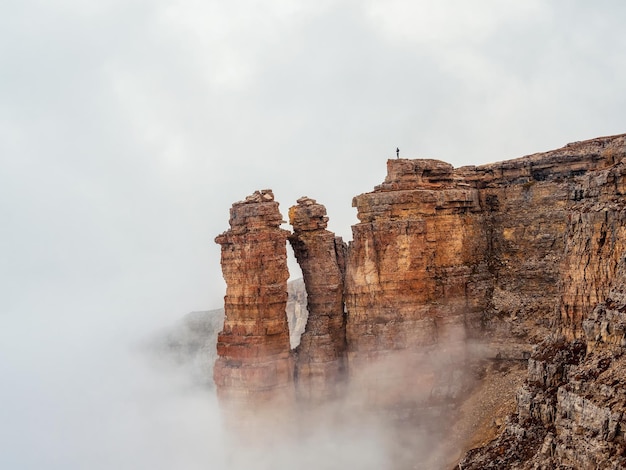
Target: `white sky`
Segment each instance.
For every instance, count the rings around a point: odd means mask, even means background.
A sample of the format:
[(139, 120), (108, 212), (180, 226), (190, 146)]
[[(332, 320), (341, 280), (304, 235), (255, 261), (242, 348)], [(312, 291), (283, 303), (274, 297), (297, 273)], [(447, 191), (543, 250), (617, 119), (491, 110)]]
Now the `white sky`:
[[(40, 422), (20, 421), (22, 405), (51, 425), (50, 408), (79, 419), (83, 412), (71, 413), (62, 385), (97, 364), (111, 375), (120, 369), (106, 359), (109, 350), (122, 350), (155, 328), (171, 323), (188, 311), (221, 307), (224, 289), (214, 237), (228, 228), (229, 206), (257, 189), (272, 188), (284, 214), (300, 195), (311, 196), (327, 206), (331, 229), (348, 239), (356, 216), (350, 199), (384, 180), (386, 159), (399, 147), (404, 158), (438, 158), (459, 166), (508, 159), (561, 146), (572, 141), (625, 132), (626, 112), (626, 3), (622, 1), (392, 0), (261, 0), (109, 0), (4, 0), (0, 17), (0, 314), (0, 402), (7, 404), (0, 413), (0, 468), (43, 468), (1, 450), (10, 435), (19, 445), (40, 444), (33, 432)], [(56, 448), (41, 457), (59, 461), (60, 468), (78, 468)], [(101, 406), (98, 397), (84, 403), (89, 410)]]

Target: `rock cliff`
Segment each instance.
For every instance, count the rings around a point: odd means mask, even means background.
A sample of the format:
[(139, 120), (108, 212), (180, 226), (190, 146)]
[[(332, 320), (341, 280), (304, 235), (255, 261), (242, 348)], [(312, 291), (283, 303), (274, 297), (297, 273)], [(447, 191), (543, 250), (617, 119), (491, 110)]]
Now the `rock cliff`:
[(526, 384), (517, 393), (517, 412), (510, 417), (502, 434), (487, 445), (469, 452), (458, 467), (464, 469), (506, 468), (519, 469), (587, 468), (617, 469), (626, 467), (626, 419), (626, 382), (624, 378), (626, 370), (626, 316), (626, 264), (624, 238), (626, 202), (624, 188), (626, 169), (624, 158), (624, 140), (622, 136), (612, 139), (599, 139), (583, 144), (589, 154), (604, 155), (597, 169), (588, 171), (569, 182), (569, 191), (567, 221), (563, 239), (563, 251), (559, 265), (558, 301), (555, 310), (552, 334), (538, 347), (529, 360)]
[[(411, 408), (432, 399), (455, 399), (463, 382), (466, 354), (467, 325), (474, 325), (477, 330), (481, 314), (487, 307), (490, 276), (487, 261), (487, 235), (480, 217), (481, 211), (479, 191), (468, 184), (449, 164), (434, 160), (399, 160), (388, 160), (388, 174), (385, 182), (372, 192), (355, 197), (353, 201), (360, 223), (353, 227), (353, 240), (350, 246), (346, 273), (346, 289), (348, 360), (351, 386), (367, 392), (369, 402), (389, 408)], [(445, 367), (424, 367), (433, 348), (438, 345), (446, 348)], [(373, 369), (377, 378), (371, 381)]]
[[(347, 249), (326, 228), (326, 210), (312, 199), (302, 198), (290, 211), (293, 235), (279, 228), (282, 219), (270, 191), (260, 192), (231, 209), (231, 230), (216, 239), (222, 246), (222, 266), (227, 285), (225, 331), (220, 335), (215, 378), (221, 396), (291, 394), (298, 389), (298, 407), (336, 397), (342, 380), (347, 377), (346, 396), (357, 396), (369, 408), (384, 411), (405, 423), (427, 411), (445, 425), (483, 409), (482, 421), (500, 422), (511, 408), (498, 397), (490, 409), (477, 405), (476, 395), (498, 383), (500, 397), (509, 397), (519, 380), (495, 380), (493, 374), (518, 374), (515, 364), (528, 362), (528, 380), (516, 396), (517, 410), (497, 439), (466, 455), (460, 468), (575, 468), (619, 468), (623, 443), (621, 370), (624, 341), (624, 295), (626, 135), (619, 135), (570, 144), (561, 149), (488, 165), (455, 168), (439, 160), (388, 160), (386, 180), (371, 192), (354, 197), (359, 223), (353, 226), (353, 240)], [(285, 281), (284, 246), (288, 235), (303, 271), (311, 313), (294, 363), (288, 347), (284, 318)], [(459, 450), (494, 438), (498, 427), (475, 426), (459, 434), (453, 444)], [(426, 459), (411, 468), (444, 468), (454, 460), (448, 447), (447, 457)]]
[(550, 338), (540, 345), (529, 360), (527, 381), (517, 394), (517, 412), (510, 417), (503, 433), (485, 446), (469, 452), (458, 466), (462, 469), (548, 469), (561, 468), (584, 469), (626, 469), (626, 336), (626, 260), (622, 257), (613, 285), (604, 302), (598, 304), (590, 315), (583, 321), (581, 337), (571, 341), (563, 337)]

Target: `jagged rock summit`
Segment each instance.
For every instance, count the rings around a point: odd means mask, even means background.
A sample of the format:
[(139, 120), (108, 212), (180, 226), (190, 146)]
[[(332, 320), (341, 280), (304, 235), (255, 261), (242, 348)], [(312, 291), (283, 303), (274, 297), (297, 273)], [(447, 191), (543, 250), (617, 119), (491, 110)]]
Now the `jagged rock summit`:
[[(573, 143), (557, 150), (482, 166), (455, 167), (437, 160), (388, 159), (386, 180), (373, 191), (354, 197), (359, 223), (352, 227), (353, 241), (347, 246), (327, 230), (326, 208), (306, 196), (288, 211), (293, 233), (281, 229), (282, 217), (270, 190), (260, 191), (231, 207), (231, 229), (215, 240), (222, 245), (222, 267), (227, 284), (225, 329), (219, 336), (215, 379), (221, 399), (259, 404), (258, 397), (281, 396), (281, 402), (301, 407), (357, 394), (367, 410), (378, 410), (402, 422), (427, 412), (439, 416), (440, 427), (452, 426), (463, 408), (489, 379), (489, 362), (529, 363), (528, 384), (518, 393), (516, 414), (505, 427), (487, 425), (456, 437), (455, 441), (433, 451), (413, 468), (445, 468), (454, 465), (479, 434), (486, 443), (504, 429), (500, 439), (467, 455), (460, 468), (503, 468), (485, 466), (490, 460), (514, 468), (621, 468), (624, 436), (620, 374), (624, 342), (622, 311), (626, 246), (626, 134)], [(290, 240), (302, 268), (311, 314), (299, 347), (293, 352), (289, 349), (284, 310), (287, 276), (284, 245)], [(502, 402), (491, 409), (494, 423), (504, 422)], [(497, 460), (502, 445), (517, 448)], [(591, 439), (583, 452), (580, 435)], [(594, 391), (594, 383), (601, 378), (600, 391)], [(594, 357), (609, 358), (600, 365)], [(599, 411), (587, 414), (580, 407)]]

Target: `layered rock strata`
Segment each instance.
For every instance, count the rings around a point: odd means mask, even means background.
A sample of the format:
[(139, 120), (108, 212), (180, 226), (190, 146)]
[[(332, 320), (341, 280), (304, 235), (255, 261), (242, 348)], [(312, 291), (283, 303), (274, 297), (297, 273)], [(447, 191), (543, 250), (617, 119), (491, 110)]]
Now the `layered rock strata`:
[(346, 246), (342, 239), (326, 229), (328, 220), (325, 207), (309, 197), (298, 198), (297, 205), (289, 208), (289, 220), (294, 230), (289, 240), (302, 271), (307, 294), (308, 321), (296, 352), (296, 367), (297, 389), (299, 398), (310, 403), (320, 403), (337, 397), (344, 375), (346, 339), (345, 334), (345, 319), (343, 296)]
[(558, 299), (553, 320), (553, 336), (540, 345), (529, 361), (527, 382), (517, 393), (517, 413), (510, 417), (503, 433), (488, 445), (471, 451), (459, 465), (464, 469), (506, 468), (519, 469), (587, 468), (617, 469), (626, 467), (626, 383), (624, 379), (626, 367), (626, 263), (624, 241), (626, 220), (624, 136), (609, 139), (597, 139), (579, 144), (587, 154), (599, 162), (598, 169), (581, 174), (567, 182), (569, 191), (567, 221), (559, 267)]
[[(387, 179), (373, 191), (353, 198), (360, 222), (353, 227), (353, 241), (350, 245), (346, 279), (347, 335), (350, 376), (355, 377), (376, 358), (389, 356), (391, 352), (402, 352), (405, 357), (430, 346), (455, 344), (455, 339), (480, 341), (486, 357), (524, 359), (530, 354), (530, 350), (559, 324), (562, 331), (574, 337), (579, 333), (582, 319), (605, 295), (623, 246), (623, 223), (619, 207), (622, 190), (622, 163), (626, 151), (624, 135), (573, 143), (561, 149), (494, 164), (457, 168), (436, 160), (389, 160)], [(396, 376), (406, 376), (405, 371), (397, 371)]]
[(621, 259), (621, 267), (605, 302), (599, 304), (583, 323), (581, 338), (569, 341), (564, 337), (547, 340), (539, 346), (529, 361), (527, 382), (517, 393), (517, 413), (510, 417), (503, 433), (496, 439), (485, 446), (469, 452), (458, 466), (464, 470), (481, 469), (549, 469), (560, 468), (583, 469), (626, 469), (626, 299), (626, 260)]
[(625, 151), (624, 138), (606, 142), (596, 147), (595, 153), (604, 156), (605, 165), (614, 161), (613, 165), (585, 174), (569, 184), (570, 199), (572, 203), (566, 231), (564, 255), (560, 266), (561, 278), (559, 313), (561, 332), (571, 339), (583, 335), (582, 322), (593, 310), (597, 304), (604, 301), (612, 282), (615, 278), (618, 264), (626, 250), (626, 162), (622, 161)]
[[(293, 395), (294, 387), (304, 402), (329, 399), (338, 391), (331, 385), (347, 369), (349, 391), (359, 390), (365, 404), (406, 415), (417, 409), (440, 410), (460, 404), (471, 390), (474, 359), (527, 361), (534, 346), (556, 332), (562, 339), (545, 344), (529, 362), (529, 383), (518, 395), (518, 410), (498, 442), (472, 453), (462, 464), (479, 469), (480, 456), (499, 451), (507, 465), (515, 460), (530, 462), (538, 450), (552, 465), (621, 465), (620, 376), (625, 327), (622, 312), (623, 273), (620, 267), (625, 254), (626, 135), (619, 135), (570, 144), (561, 149), (494, 164), (457, 168), (437, 160), (388, 160), (386, 180), (373, 191), (353, 198), (360, 222), (353, 227), (353, 239), (346, 252), (327, 228), (325, 208), (305, 197), (289, 213), (296, 233), (290, 238), (304, 273), (311, 314), (298, 350), (297, 370), (285, 345), (289, 343), (279, 317), (284, 315), (286, 269), (282, 272), (284, 244), (288, 234), (279, 228), (281, 218), (268, 191), (256, 194), (252, 200), (232, 206), (231, 230), (217, 239), (222, 246), (222, 264), (227, 284), (227, 316), (215, 380), (224, 395), (247, 396), (246, 390)], [(577, 433), (598, 441), (588, 452), (609, 454), (608, 459), (584, 457)], [(599, 395), (588, 383), (604, 377)], [(502, 450), (519, 442), (517, 457)], [(259, 366), (272, 363), (272, 375)], [(255, 265), (254, 256), (269, 257)], [(341, 305), (342, 282), (346, 316)], [(276, 261), (268, 271), (266, 260)]]
[[(601, 241), (603, 232), (618, 235), (619, 224), (608, 220), (603, 227), (600, 212), (611, 211), (623, 193), (615, 176), (622, 173), (622, 160), (626, 154), (625, 135), (618, 135), (569, 144), (561, 149), (479, 167), (465, 167), (458, 170), (470, 184), (480, 189), (482, 206), (485, 211), (485, 223), (489, 231), (489, 264), (494, 275), (493, 292), (485, 320), (486, 329), (507, 340), (511, 337), (537, 344), (558, 323), (562, 325), (561, 333), (577, 337), (582, 319), (606, 296), (610, 278), (614, 274), (615, 262), (607, 263), (611, 268), (604, 269), (604, 260), (613, 247), (623, 249), (610, 236), (605, 247)], [(552, 315), (553, 309), (559, 309), (560, 315)]]
[(214, 370), (214, 377), (220, 402), (228, 406), (244, 408), (272, 403), (286, 407), (293, 406), (295, 395), (293, 376), (293, 359), (290, 347), (290, 339), (286, 313), (288, 268), (287, 263), (286, 243), (289, 232), (280, 228), (283, 221), (272, 191), (258, 191), (244, 201), (233, 204), (230, 213), (230, 230), (216, 237), (216, 242), (221, 245), (221, 265), (227, 288), (225, 299), (225, 317), (223, 330), (218, 334), (217, 347), (218, 357)]
[[(486, 307), (490, 275), (484, 254), (488, 248), (485, 230), (480, 217), (481, 210), (479, 193), (455, 173), (451, 165), (435, 160), (389, 160), (387, 180), (372, 192), (355, 197), (353, 201), (360, 223), (353, 227), (353, 240), (349, 250), (346, 281), (346, 302), (349, 318), (347, 332), (350, 379), (354, 388), (367, 391), (367, 401), (390, 407), (412, 406), (413, 402), (431, 398), (451, 398), (458, 393), (465, 355), (466, 324), (477, 324)], [(446, 354), (438, 355), (436, 360), (423, 356), (434, 344), (446, 348)]]

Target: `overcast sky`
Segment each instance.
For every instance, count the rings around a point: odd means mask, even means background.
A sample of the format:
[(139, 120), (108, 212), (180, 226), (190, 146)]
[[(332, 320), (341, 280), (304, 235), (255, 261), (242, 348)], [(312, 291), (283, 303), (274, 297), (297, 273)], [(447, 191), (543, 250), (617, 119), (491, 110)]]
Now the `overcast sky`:
[[(390, 0), (222, 0), (4, 0), (0, 12), (0, 316), (0, 468), (42, 468), (41, 463), (57, 459), (61, 468), (85, 468), (65, 456), (78, 432), (58, 420), (71, 415), (77, 430), (98, 419), (85, 411), (104, 407), (101, 396), (90, 395), (103, 376), (120, 410), (139, 398), (152, 379), (124, 388), (119, 384), (139, 375), (122, 358), (130, 346), (154, 329), (172, 323), (189, 311), (221, 307), (224, 289), (214, 237), (228, 228), (228, 207), (257, 189), (272, 188), (283, 213), (303, 194), (327, 205), (331, 229), (348, 240), (356, 217), (350, 199), (384, 180), (386, 159), (395, 156), (396, 146), (406, 158), (438, 158), (456, 166), (487, 163), (560, 147), (568, 142), (626, 132), (626, 3), (622, 1)], [(66, 444), (48, 449), (41, 444), (59, 425)], [(41, 460), (19, 460), (20, 448), (44, 448)], [(68, 382), (84, 397), (81, 406), (66, 401)], [(172, 400), (162, 407), (177, 415), (190, 403)], [(138, 419), (139, 427), (154, 428), (154, 423)], [(118, 462), (101, 468), (126, 468)], [(96, 460), (96, 448), (84, 451)], [(119, 359), (128, 371), (120, 375)]]

